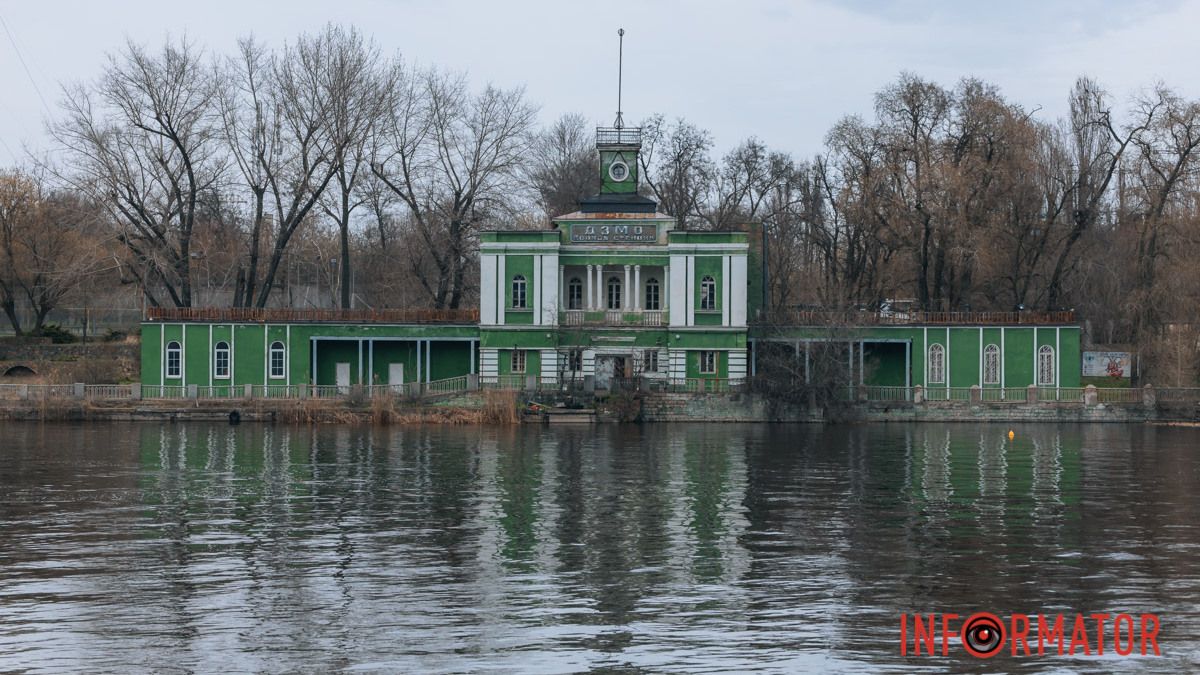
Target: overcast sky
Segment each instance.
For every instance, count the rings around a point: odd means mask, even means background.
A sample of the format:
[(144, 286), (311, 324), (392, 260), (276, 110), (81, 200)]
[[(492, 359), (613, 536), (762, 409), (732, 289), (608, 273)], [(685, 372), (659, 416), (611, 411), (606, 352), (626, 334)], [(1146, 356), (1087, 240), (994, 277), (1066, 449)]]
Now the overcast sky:
[(1007, 97), (1049, 120), (1062, 114), (1071, 82), (1082, 73), (1096, 78), (1122, 102), (1160, 79), (1190, 98), (1200, 97), (1196, 28), (1200, 25), (1200, 0), (786, 0), (647, 0), (636, 2), (389, 0), (190, 1), (0, 0), (0, 16), (9, 31), (0, 30), (0, 166), (20, 160), (26, 147), (37, 152), (49, 146), (42, 126), (47, 113), (57, 109), (61, 82), (95, 78), (107, 54), (121, 48), (126, 38), (153, 45), (183, 33), (212, 52), (231, 53), (237, 37), (250, 33), (277, 45), (331, 21), (358, 26), (388, 51), (397, 50), (408, 60), (468, 71), (473, 82), (525, 87), (545, 123), (565, 112), (581, 112), (600, 124), (612, 123), (616, 96), (616, 28), (626, 28), (624, 109), (628, 121), (656, 112), (685, 117), (712, 132), (721, 151), (750, 135), (802, 157), (819, 152), (829, 126), (848, 113), (871, 114), (872, 94), (907, 70), (948, 85), (967, 75), (998, 84)]

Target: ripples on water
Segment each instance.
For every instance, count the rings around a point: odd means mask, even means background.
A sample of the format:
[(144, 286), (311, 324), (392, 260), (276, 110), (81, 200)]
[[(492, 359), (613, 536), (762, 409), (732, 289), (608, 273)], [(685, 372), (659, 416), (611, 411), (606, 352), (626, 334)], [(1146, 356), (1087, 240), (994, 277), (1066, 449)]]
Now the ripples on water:
[[(1200, 430), (1133, 426), (1025, 426), (1011, 443), (1000, 426), (611, 426), (577, 429), (227, 427), (198, 425), (0, 425), (0, 670), (205, 671), (670, 671), (873, 672), (904, 668), (1097, 671), (1137, 669), (1175, 672), (1200, 668), (1200, 447)], [(1155, 612), (1163, 618), (1161, 659), (1025, 659), (901, 658), (898, 649), (900, 612), (975, 612)]]

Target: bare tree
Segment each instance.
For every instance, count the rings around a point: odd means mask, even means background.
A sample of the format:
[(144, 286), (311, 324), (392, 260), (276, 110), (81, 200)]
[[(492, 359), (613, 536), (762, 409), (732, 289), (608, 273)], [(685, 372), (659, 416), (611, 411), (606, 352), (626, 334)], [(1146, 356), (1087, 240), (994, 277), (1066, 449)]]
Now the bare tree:
[(685, 229), (699, 220), (715, 169), (709, 154), (712, 146), (712, 138), (708, 132), (682, 119), (677, 119), (673, 126), (669, 126), (660, 114), (643, 122), (643, 143), (639, 158), (647, 186), (658, 202), (660, 210), (675, 217), (681, 229)]
[(352, 306), (352, 274), (350, 236), (351, 217), (354, 210), (370, 198), (370, 193), (359, 189), (361, 175), (370, 173), (368, 166), (373, 148), (378, 143), (377, 133), (390, 109), (390, 100), (398, 84), (403, 81), (403, 69), (399, 60), (385, 61), (374, 43), (363, 39), (355, 30), (329, 29), (331, 57), (329, 66), (322, 71), (322, 83), (332, 104), (329, 121), (332, 147), (336, 150), (333, 189), (326, 192), (322, 202), (322, 210), (338, 226), (340, 259), (339, 272), (340, 304), (344, 309)]
[(18, 309), (26, 306), (33, 315), (33, 324), (28, 331), (35, 335), (41, 332), (48, 316), (66, 295), (76, 290), (90, 276), (97, 272), (104, 253), (103, 242), (99, 233), (101, 216), (97, 207), (76, 191), (48, 191), (43, 175), (0, 171), (0, 276), (0, 304), (16, 335), (26, 333)]
[(598, 193), (600, 189), (600, 179), (597, 167), (597, 154), (589, 125), (583, 116), (576, 114), (565, 114), (537, 136), (532, 149), (531, 183), (539, 206), (549, 219), (575, 210), (580, 199)]
[[(339, 87), (339, 69), (361, 38), (329, 25), (319, 34), (302, 36), (278, 54), (271, 54), (249, 37), (240, 42), (240, 58), (225, 65), (230, 80), (221, 99), (225, 136), (255, 206), (250, 237), (250, 258), (242, 295), (242, 305), (266, 306), (291, 239), (312, 214), (324, 192), (337, 175), (348, 148), (359, 139), (344, 128), (339, 131), (337, 117), (342, 104), (330, 92)], [(259, 246), (270, 249), (260, 280), (259, 273)], [(274, 212), (273, 218), (266, 215), (267, 204)]]
[(471, 94), (463, 77), (430, 70), (422, 74), (410, 74), (398, 88), (385, 129), (387, 137), (372, 169), (408, 208), (409, 222), (422, 246), (410, 248), (412, 271), (436, 308), (460, 308), (468, 289), (468, 271), (473, 260), (475, 236), (481, 225), (501, 214), (518, 197), (517, 171), (526, 158), (535, 112), (520, 89), (504, 90), (489, 86), (477, 94)]
[(122, 227), (118, 236), (134, 260), (131, 270), (137, 275), (151, 304), (160, 305), (159, 290), (164, 291), (175, 306), (192, 305), (191, 239), (199, 195), (213, 186), (223, 174), (224, 160), (216, 141), (215, 108), (216, 80), (201, 51), (185, 40), (167, 43), (157, 55), (130, 41), (120, 55), (110, 55), (101, 77), (94, 83), (65, 88), (64, 118), (51, 124), (51, 132), (65, 150), (72, 183), (108, 207)]

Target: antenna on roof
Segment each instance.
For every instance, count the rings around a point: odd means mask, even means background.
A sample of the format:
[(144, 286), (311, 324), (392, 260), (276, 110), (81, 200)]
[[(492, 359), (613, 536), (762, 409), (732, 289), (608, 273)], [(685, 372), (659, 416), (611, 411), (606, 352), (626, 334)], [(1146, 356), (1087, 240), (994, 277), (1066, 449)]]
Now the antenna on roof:
[(616, 119), (613, 127), (619, 130), (624, 126), (621, 108), (622, 75), (623, 67), (623, 37), (625, 32), (623, 28), (618, 28), (619, 44), (619, 56), (618, 79), (618, 109), (616, 113)]

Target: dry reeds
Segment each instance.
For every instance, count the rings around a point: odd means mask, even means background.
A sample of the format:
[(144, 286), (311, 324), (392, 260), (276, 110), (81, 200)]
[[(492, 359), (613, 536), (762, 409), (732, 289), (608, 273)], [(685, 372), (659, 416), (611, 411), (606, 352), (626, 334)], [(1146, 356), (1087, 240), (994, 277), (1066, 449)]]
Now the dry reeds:
[(484, 403), (481, 416), (481, 421), (488, 424), (507, 425), (512, 425), (520, 423), (517, 392), (512, 390), (485, 390), (484, 395)]

